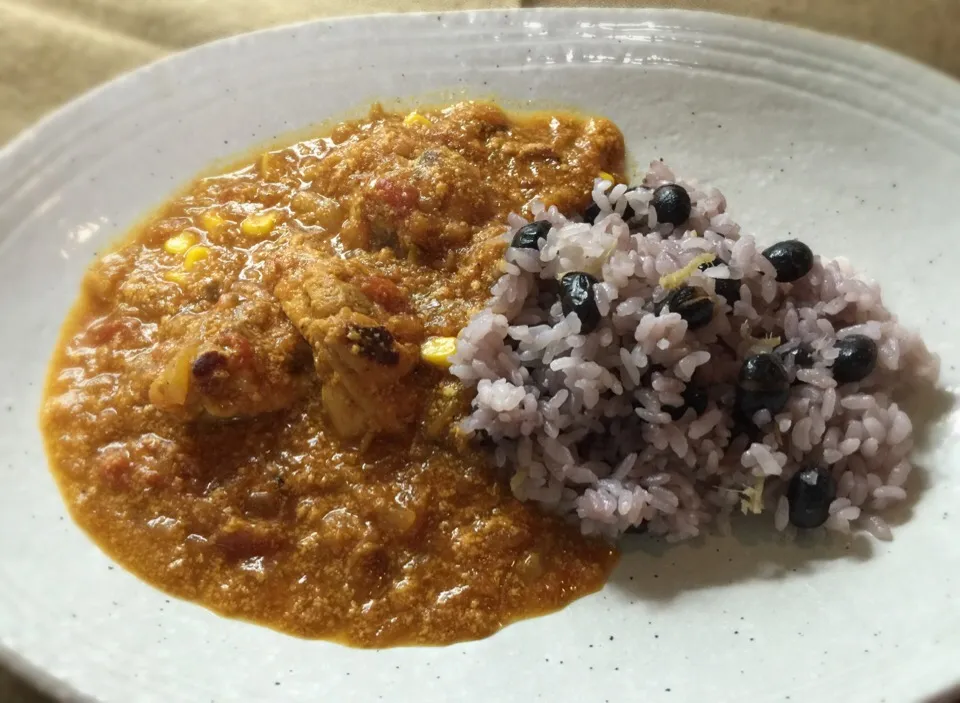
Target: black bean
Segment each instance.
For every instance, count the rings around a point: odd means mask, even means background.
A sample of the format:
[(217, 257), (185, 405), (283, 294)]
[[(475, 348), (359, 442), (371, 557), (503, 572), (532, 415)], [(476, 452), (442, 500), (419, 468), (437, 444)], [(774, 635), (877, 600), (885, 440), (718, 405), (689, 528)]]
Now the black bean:
[(789, 360), (797, 368), (810, 368), (814, 365), (815, 361), (812, 347), (806, 343), (801, 343), (781, 353), (781, 358), (785, 361)]
[(833, 364), (833, 375), (838, 384), (842, 384), (856, 382), (864, 379), (875, 369), (878, 355), (878, 349), (875, 341), (865, 335), (853, 334), (838, 340), (835, 346), (839, 353)]
[(789, 398), (790, 383), (788, 375), (780, 359), (772, 353), (763, 353), (748, 357), (742, 364), (737, 383), (737, 407), (745, 418), (752, 418), (755, 413), (761, 410), (767, 410), (772, 414), (779, 412), (786, 404)]
[(685, 404), (681, 406), (675, 406), (665, 405), (661, 408), (668, 413), (672, 420), (677, 421), (681, 419), (685, 413), (687, 409)]
[(550, 230), (551, 226), (550, 222), (543, 220), (539, 220), (520, 227), (514, 236), (511, 242), (512, 247), (517, 248), (539, 250), (540, 246), (540, 241), (546, 237)]
[(564, 315), (568, 315), (572, 312), (576, 314), (581, 323), (581, 334), (588, 334), (595, 330), (599, 324), (601, 317), (596, 301), (594, 287), (598, 282), (594, 276), (584, 272), (572, 272), (564, 275), (560, 282), (560, 300)]
[(794, 282), (807, 275), (813, 267), (814, 256), (810, 248), (800, 240), (787, 240), (775, 244), (762, 251), (763, 256), (772, 264), (776, 271), (776, 281), (781, 282)]
[(795, 473), (788, 484), (787, 497), (789, 504), (789, 522), (798, 528), (807, 529), (821, 526), (829, 518), (829, 508), (836, 496), (836, 483), (832, 475), (826, 468), (802, 468)]
[(793, 360), (795, 365), (800, 368), (810, 368), (814, 365), (815, 361), (812, 348), (806, 344), (801, 344), (795, 351)]
[[(717, 294), (725, 299), (728, 304), (732, 306), (736, 302), (740, 300), (741, 296), (740, 292), (741, 282), (739, 279), (719, 279), (714, 279), (715, 290)], [(713, 261), (700, 264), (699, 270), (704, 271), (708, 269), (726, 263), (719, 259), (714, 259)]]
[(696, 415), (699, 416), (706, 412), (708, 401), (708, 394), (702, 387), (689, 383), (688, 384), (682, 395), (685, 403), (689, 408), (693, 409)]
[(728, 304), (732, 306), (736, 302), (740, 300), (741, 296), (741, 281), (738, 279), (715, 279), (715, 289), (717, 294), (725, 299)]
[(706, 391), (701, 387), (688, 382), (682, 394), (683, 400), (683, 405), (679, 407), (673, 406), (664, 406), (663, 408), (671, 417), (675, 421), (682, 418), (688, 408), (693, 410), (696, 416), (702, 415), (706, 410), (708, 402), (708, 396)]
[(677, 226), (681, 225), (689, 219), (692, 208), (690, 196), (684, 188), (676, 184), (668, 184), (659, 187), (654, 191), (652, 203), (657, 215), (657, 223), (668, 223)]
[[(627, 204), (622, 215), (623, 221), (627, 222), (634, 218), (636, 214), (632, 206)], [(625, 191), (624, 195), (627, 193), (633, 192), (637, 190), (643, 186), (631, 186)]]
[(665, 311), (678, 313), (688, 324), (689, 329), (694, 330), (707, 325), (713, 317), (714, 305), (706, 291), (698, 287), (682, 285), (672, 291), (659, 303), (655, 306), (655, 310), (658, 315)]
[(601, 207), (592, 201), (591, 202), (584, 211), (582, 216), (586, 223), (593, 224), (601, 212)]

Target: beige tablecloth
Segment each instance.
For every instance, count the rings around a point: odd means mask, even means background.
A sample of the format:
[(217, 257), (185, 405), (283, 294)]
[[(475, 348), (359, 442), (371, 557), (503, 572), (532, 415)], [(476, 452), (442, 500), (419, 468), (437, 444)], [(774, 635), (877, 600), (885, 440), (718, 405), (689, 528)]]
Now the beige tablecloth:
[[(333, 0), (123, 0), (0, 0), (0, 143), (5, 142), (44, 113), (112, 76), (177, 50), (219, 37), (275, 24), (346, 13), (491, 7), (605, 5), (628, 6), (669, 6), (727, 12), (792, 23), (881, 44), (960, 76), (960, 0), (644, 0), (595, 3), (566, 0), (367, 0), (357, 4)], [(48, 700), (0, 669), (0, 703), (40, 703)]]

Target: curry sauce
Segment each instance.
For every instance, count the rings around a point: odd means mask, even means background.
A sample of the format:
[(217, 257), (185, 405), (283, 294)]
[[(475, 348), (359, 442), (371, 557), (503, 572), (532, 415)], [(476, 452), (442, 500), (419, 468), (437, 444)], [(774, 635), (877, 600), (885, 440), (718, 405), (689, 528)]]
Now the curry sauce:
[(200, 179), (90, 269), (54, 356), (41, 420), (53, 471), (75, 520), (120, 564), (170, 594), (290, 633), (365, 646), (447, 643), (489, 635), (513, 620), (551, 611), (601, 587), (616, 560), (611, 547), (514, 498), (487, 458), (485, 447), (468, 444), (455, 429), (471, 399), (437, 361), (420, 356), (429, 341), (453, 336), (483, 304), (500, 270), (505, 218), (536, 197), (569, 213), (586, 206), (595, 176), (623, 170), (624, 144), (618, 129), (606, 119), (555, 115), (510, 116), (490, 103), (461, 103), (442, 110), (400, 115), (374, 107), (365, 119), (339, 124), (326, 135), (269, 152), (229, 173)]

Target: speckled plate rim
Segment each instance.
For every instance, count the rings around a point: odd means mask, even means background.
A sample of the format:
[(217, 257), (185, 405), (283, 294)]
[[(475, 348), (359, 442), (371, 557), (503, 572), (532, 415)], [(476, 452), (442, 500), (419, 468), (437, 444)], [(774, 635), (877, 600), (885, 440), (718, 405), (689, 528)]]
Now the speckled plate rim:
[[(149, 74), (188, 65), (210, 53), (256, 41), (258, 37), (297, 31), (314, 25), (343, 26), (364, 23), (372, 27), (385, 23), (414, 25), (429, 20), (456, 21), (461, 18), (483, 30), (486, 18), (503, 17), (510, 23), (572, 20), (582, 22), (584, 27), (625, 22), (641, 25), (650, 31), (703, 33), (707, 45), (712, 34), (748, 44), (755, 39), (768, 49), (774, 43), (786, 53), (841, 71), (850, 70), (859, 77), (877, 81), (897, 102), (915, 104), (931, 139), (945, 139), (953, 149), (960, 149), (960, 82), (914, 60), (859, 42), (769, 22), (696, 11), (648, 9), (550, 9), (544, 10), (491, 10), (459, 12), (391, 14), (344, 17), (283, 25), (218, 40), (163, 58), (122, 75), (86, 93), (47, 115), (0, 148), (0, 199), (22, 196), (32, 183), (17, 180), (15, 170), (38, 162), (51, 146), (71, 135), (71, 124), (82, 112), (97, 113), (99, 106), (134, 90)], [(95, 701), (0, 641), (0, 662), (36, 686), (42, 692), (63, 701)], [(0, 256), (12, 239), (0, 220), (5, 236), (0, 241)]]

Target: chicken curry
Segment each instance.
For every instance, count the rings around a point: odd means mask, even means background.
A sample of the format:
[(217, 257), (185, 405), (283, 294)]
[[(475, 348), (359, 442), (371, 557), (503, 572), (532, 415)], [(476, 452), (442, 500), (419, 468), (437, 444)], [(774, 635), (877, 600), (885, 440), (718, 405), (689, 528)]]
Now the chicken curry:
[(216, 610), (302, 636), (333, 639), (360, 646), (446, 643), (489, 635), (511, 621), (556, 609), (601, 587), (615, 561), (613, 548), (513, 497), (483, 452), (458, 435), (456, 427), (472, 400), (445, 370), (442, 353), (423, 351), (455, 335), (484, 302), (500, 270), (506, 216), (537, 197), (567, 213), (582, 209), (598, 173), (623, 171), (624, 139), (611, 121), (560, 114), (511, 116), (492, 104), (470, 102), (403, 116), (376, 107), (362, 120), (341, 123), (325, 136), (270, 151), (231, 173), (200, 179), (90, 269), (53, 360), (41, 419), (52, 467), (74, 518), (113, 558), (153, 585)]

